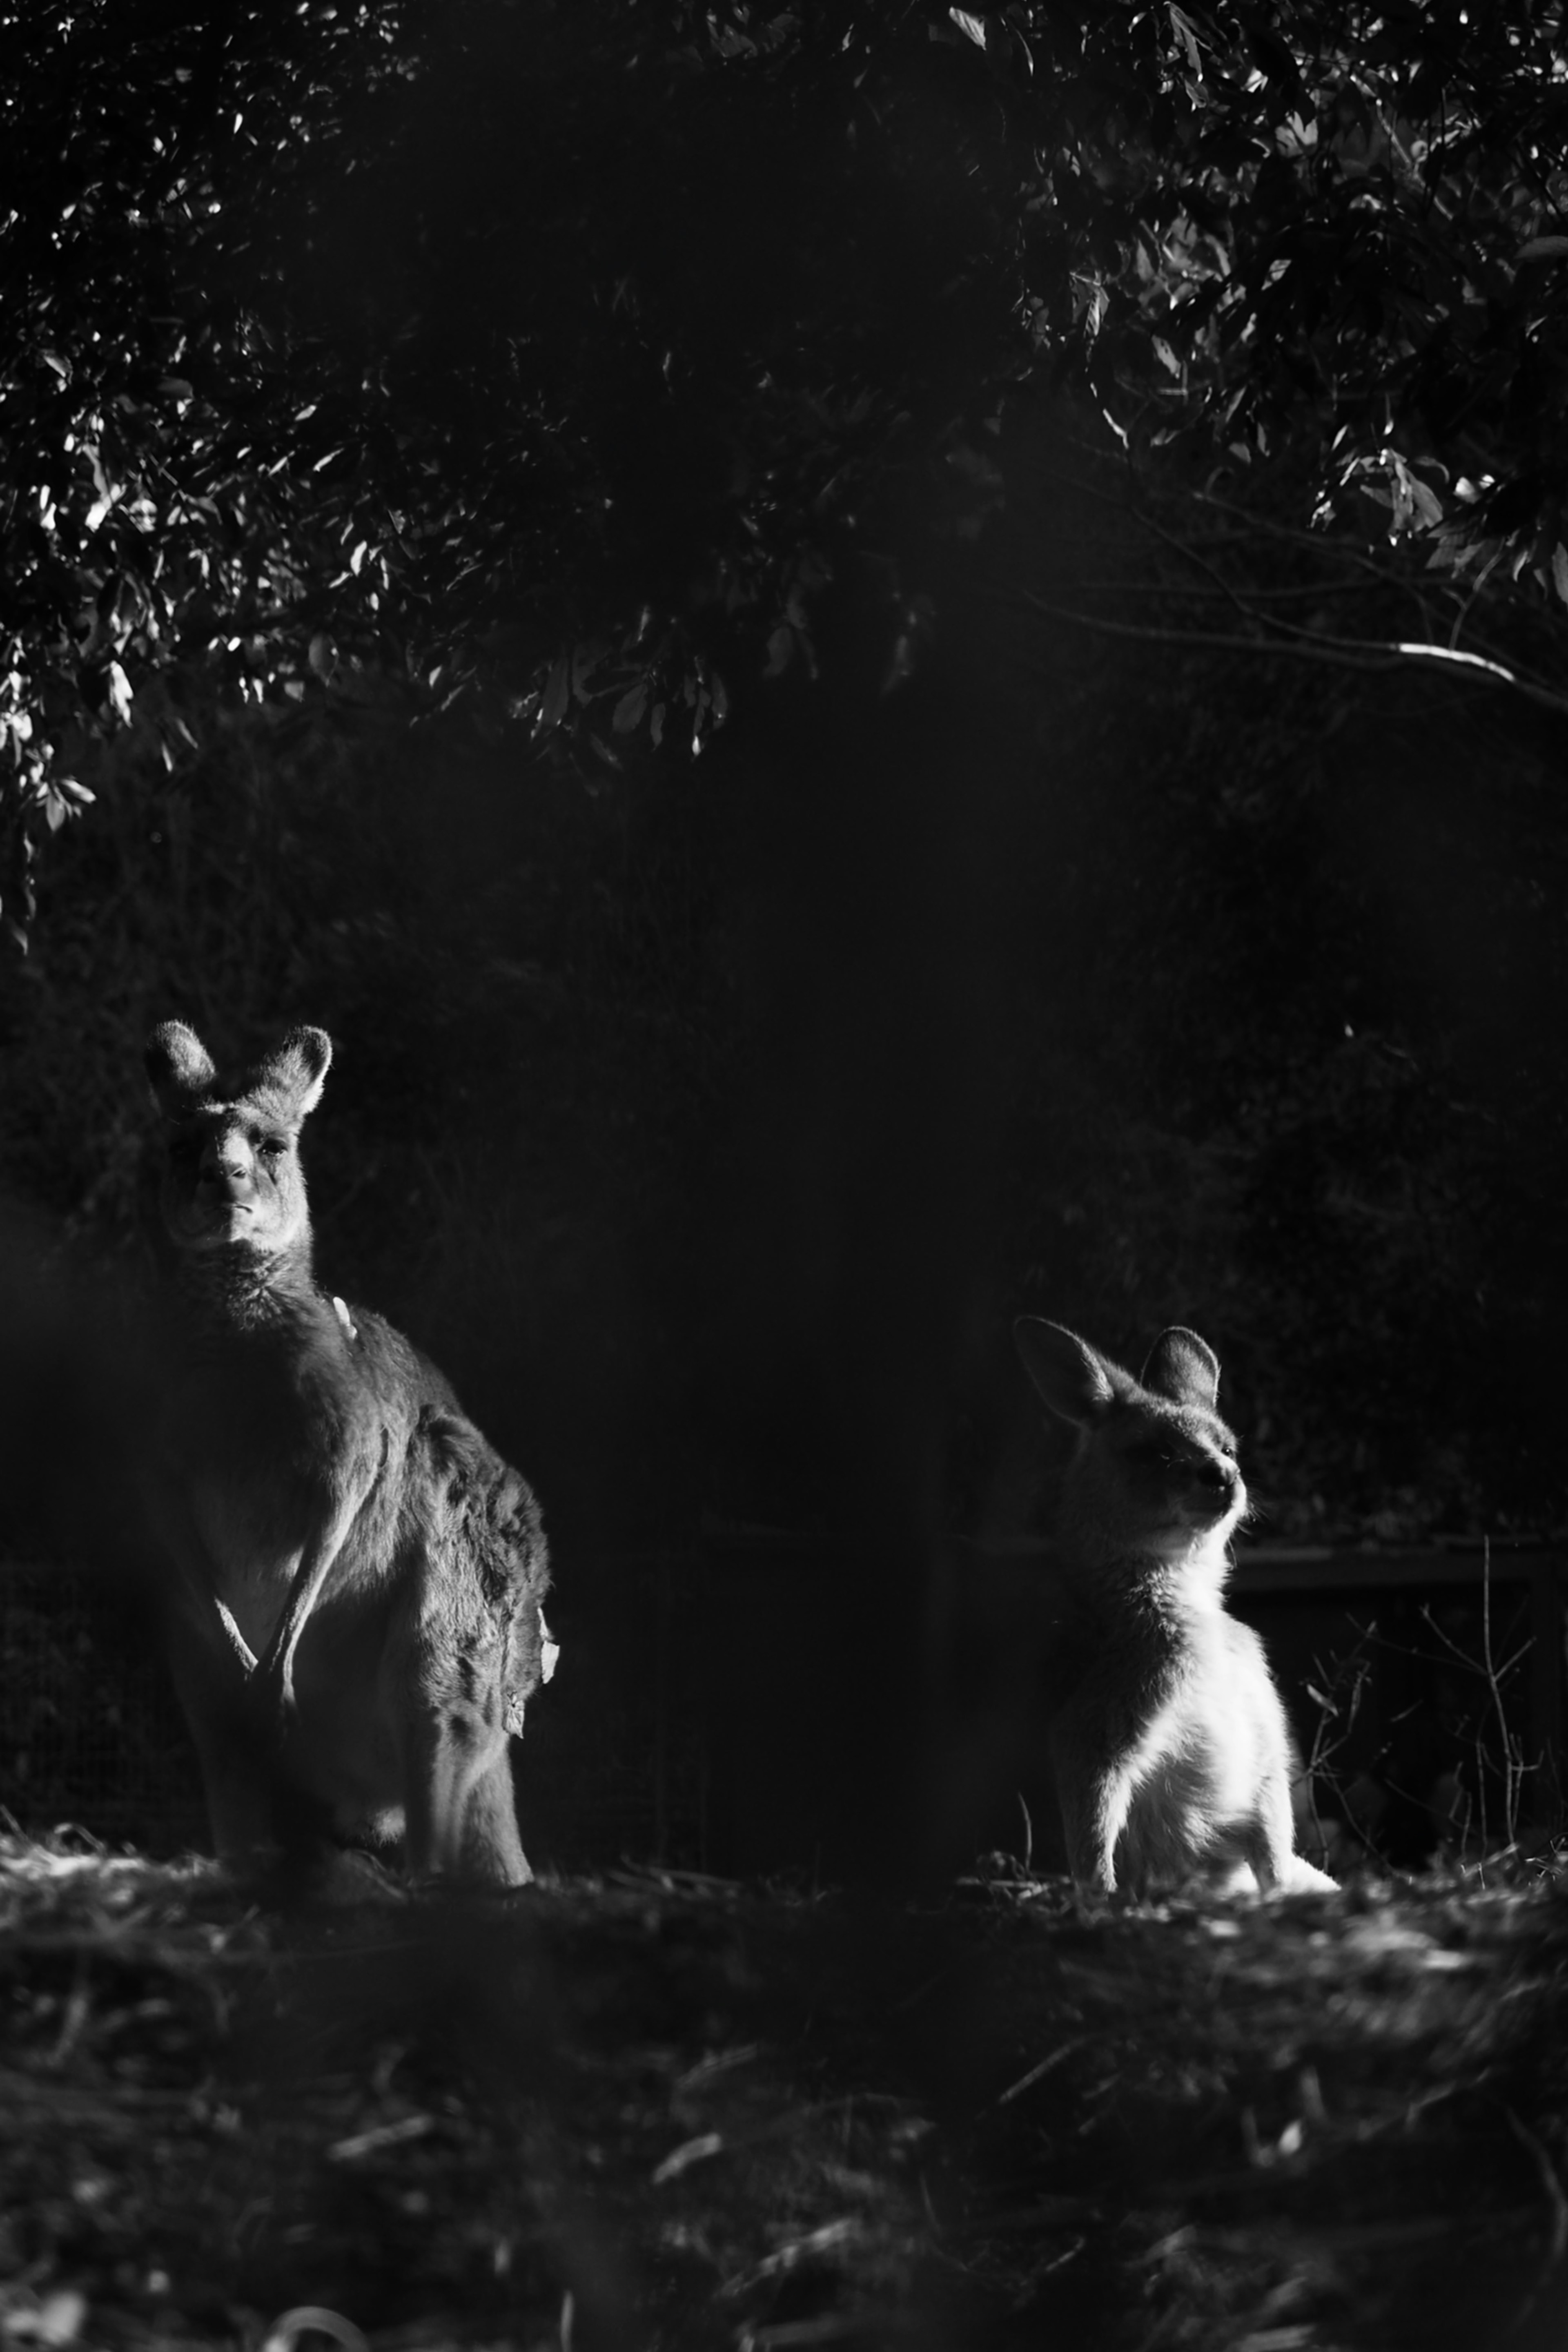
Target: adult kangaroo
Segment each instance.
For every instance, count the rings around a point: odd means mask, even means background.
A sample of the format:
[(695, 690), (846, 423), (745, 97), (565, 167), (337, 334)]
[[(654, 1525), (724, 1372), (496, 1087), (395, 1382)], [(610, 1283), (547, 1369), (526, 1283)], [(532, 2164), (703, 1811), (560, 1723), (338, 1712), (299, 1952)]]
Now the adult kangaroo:
[(386, 1321), (318, 1287), (298, 1132), (319, 1099), (333, 1048), (322, 1029), (299, 1026), (252, 1066), (223, 1074), (192, 1028), (173, 1020), (152, 1031), (144, 1059), (168, 1148), (160, 1196), (176, 1307), (172, 1365), (149, 1481), (152, 1515), (170, 1568), (166, 1613), (171, 1664), (201, 1762), (213, 1834), (222, 1863), (243, 1874), (283, 1854), (324, 1852), (329, 1831), (404, 1836), (411, 1872), (509, 1887), (531, 1878), (516, 1821), (508, 1742), (554, 1656), (540, 1606), (549, 1584), (548, 1554), (536, 1496), (466, 1416), (445, 1378)]

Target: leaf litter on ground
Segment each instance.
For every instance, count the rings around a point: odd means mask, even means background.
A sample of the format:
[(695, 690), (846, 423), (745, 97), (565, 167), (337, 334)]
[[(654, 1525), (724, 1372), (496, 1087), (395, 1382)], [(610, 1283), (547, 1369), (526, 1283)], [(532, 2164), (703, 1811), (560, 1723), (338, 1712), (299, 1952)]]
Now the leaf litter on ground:
[(1084, 1904), (1061, 1883), (978, 1873), (941, 1902), (898, 1904), (634, 1868), (497, 1897), (368, 1899), (264, 1911), (205, 1864), (159, 1864), (67, 1835), (41, 1843), (0, 1836), (0, 2347), (437, 2352), (437, 2347), (917, 2347), (917, 2352), (986, 2352), (1058, 2340), (1118, 2352), (1189, 2347), (1239, 2352), (1543, 2352), (1568, 2338), (1568, 1898), (1552, 1867), (1365, 1883), (1281, 1904)]

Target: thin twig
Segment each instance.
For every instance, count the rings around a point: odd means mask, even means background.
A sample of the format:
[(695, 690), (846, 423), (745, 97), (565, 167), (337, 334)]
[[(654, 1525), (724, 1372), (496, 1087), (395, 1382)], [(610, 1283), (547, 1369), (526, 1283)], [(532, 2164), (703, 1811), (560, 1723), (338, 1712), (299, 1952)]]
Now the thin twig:
[(1483, 1544), (1482, 1605), (1482, 1645), (1487, 1685), (1499, 1727), (1504, 1780), (1505, 1827), (1510, 1843), (1517, 1845), (1520, 1829), (1519, 1815), (1521, 1795), (1525, 1769), (1520, 1756), (1518, 1738), (1511, 1732), (1504, 1709), (1500, 1673), (1495, 1664), (1492, 1643), (1490, 1545), (1489, 1537)]
[(1089, 2037), (1080, 2034), (1064, 2042), (1032, 2067), (997, 2098), (994, 2105), (999, 2108), (1010, 2103), (1043, 2078), (1074, 2052), (1082, 2046)]
[(1249, 636), (1118, 622), (1053, 604), (1027, 589), (1016, 588), (1009, 592), (1043, 615), (1102, 634), (1142, 642), (1186, 646), (1210, 652), (1293, 658), (1362, 673), (1390, 674), (1405, 667), (1435, 667), (1460, 681), (1505, 688), (1543, 709), (1568, 718), (1568, 698), (1532, 682), (1486, 657), (1416, 642), (1383, 643), (1356, 649), (1354, 641), (1290, 636)]

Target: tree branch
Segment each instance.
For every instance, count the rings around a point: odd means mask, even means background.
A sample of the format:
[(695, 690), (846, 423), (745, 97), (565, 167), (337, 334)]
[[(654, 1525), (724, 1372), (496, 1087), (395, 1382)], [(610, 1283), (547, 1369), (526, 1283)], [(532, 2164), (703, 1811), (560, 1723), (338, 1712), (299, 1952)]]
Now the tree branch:
[(1054, 604), (1026, 589), (1007, 591), (1046, 617), (1116, 637), (1215, 652), (1301, 659), (1340, 668), (1373, 673), (1390, 673), (1403, 667), (1434, 667), (1462, 680), (1506, 688), (1542, 709), (1568, 718), (1568, 698), (1483, 656), (1421, 642), (1375, 643), (1360, 648), (1343, 639), (1322, 640), (1307, 634), (1288, 636), (1244, 635), (1118, 622)]

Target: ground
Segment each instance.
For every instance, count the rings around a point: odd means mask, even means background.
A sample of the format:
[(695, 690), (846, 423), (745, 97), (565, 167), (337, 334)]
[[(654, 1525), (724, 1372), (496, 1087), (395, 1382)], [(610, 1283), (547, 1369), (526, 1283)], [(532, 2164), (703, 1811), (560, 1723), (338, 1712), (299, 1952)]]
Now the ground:
[(989, 2347), (1166, 2347), (1547, 2352), (1568, 2339), (1568, 1877), (1517, 1865), (1262, 1906), (1081, 1906), (1062, 1885), (995, 1874), (919, 1907), (635, 1870), (472, 1902), (391, 1894), (279, 1913), (248, 1902), (209, 1866), (0, 1839), (5, 2045), (0, 2056), (0, 2343), (12, 2347), (731, 2347), (989, 2352)]

